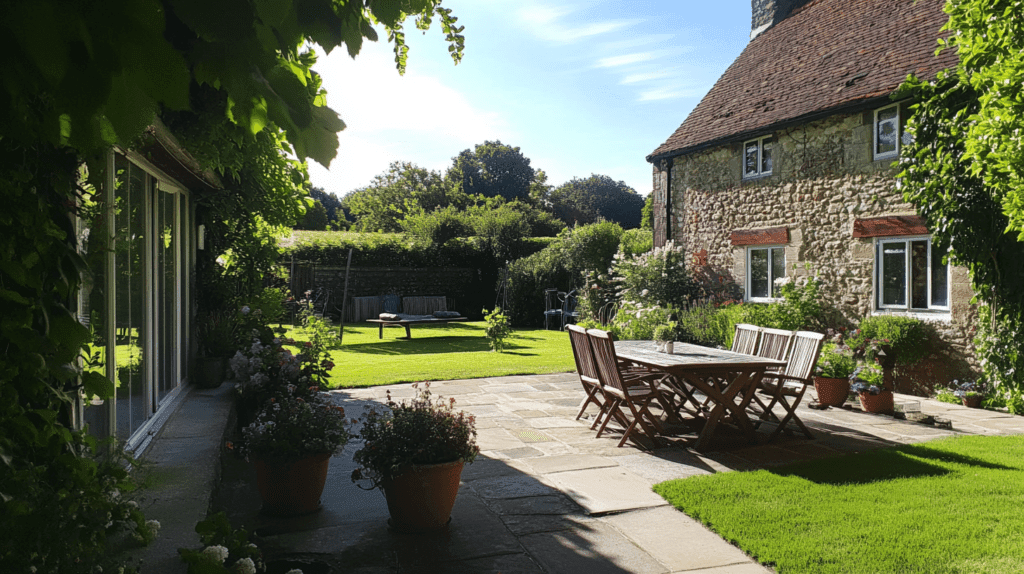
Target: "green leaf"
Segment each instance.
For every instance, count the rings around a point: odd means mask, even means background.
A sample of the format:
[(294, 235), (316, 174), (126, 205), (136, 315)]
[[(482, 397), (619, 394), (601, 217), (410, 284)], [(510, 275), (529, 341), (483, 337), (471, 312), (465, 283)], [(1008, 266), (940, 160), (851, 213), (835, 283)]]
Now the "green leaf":
[(91, 371), (87, 371), (82, 374), (82, 383), (84, 393), (88, 396), (95, 396), (102, 399), (113, 398), (115, 391), (115, 386), (113, 382), (98, 372)]

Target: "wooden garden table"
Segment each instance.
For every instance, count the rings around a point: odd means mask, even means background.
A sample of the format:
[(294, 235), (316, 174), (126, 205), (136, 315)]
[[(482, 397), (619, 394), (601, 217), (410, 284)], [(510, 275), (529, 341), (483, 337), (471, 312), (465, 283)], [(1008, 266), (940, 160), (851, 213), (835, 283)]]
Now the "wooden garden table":
[[(677, 381), (670, 379), (666, 383), (671, 385), (682, 384), (690, 386), (707, 396), (711, 407), (706, 416), (706, 422), (693, 448), (699, 451), (706, 451), (718, 424), (727, 418), (741, 430), (752, 443), (755, 439), (755, 429), (747, 414), (746, 409), (767, 367), (783, 367), (786, 362), (691, 344), (675, 342), (672, 354), (657, 351), (655, 341), (615, 341), (615, 350), (619, 359), (635, 363), (651, 369), (673, 375)], [(685, 399), (689, 394), (686, 389), (676, 388), (676, 392)]]
[(463, 322), (468, 321), (468, 317), (454, 317), (450, 318), (431, 318), (409, 319), (371, 319), (366, 322), (379, 324), (379, 339), (383, 339), (383, 330), (385, 326), (394, 326), (405, 327), (406, 339), (411, 339), (411, 331), (410, 329), (412, 325), (434, 324), (446, 324), (450, 322)]

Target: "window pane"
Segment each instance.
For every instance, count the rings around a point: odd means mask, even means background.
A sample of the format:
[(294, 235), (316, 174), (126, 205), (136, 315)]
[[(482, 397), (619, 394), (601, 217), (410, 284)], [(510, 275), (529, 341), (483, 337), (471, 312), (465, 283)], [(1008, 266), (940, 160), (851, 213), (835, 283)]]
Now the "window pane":
[(159, 378), (158, 401), (163, 399), (178, 383), (176, 352), (180, 347), (177, 329), (177, 310), (179, 306), (176, 289), (177, 278), (176, 269), (177, 258), (176, 195), (159, 190), (154, 190), (157, 231), (155, 251), (157, 262), (157, 299), (159, 336)]
[[(96, 188), (87, 185), (83, 195), (84, 205), (80, 212), (79, 233), (79, 250), (89, 269), (89, 273), (83, 273), (79, 292), (78, 310), (80, 321), (91, 328), (93, 333), (92, 352), (98, 354), (99, 363), (82, 365), (85, 371), (98, 373), (108, 378), (114, 379), (107, 369), (108, 362), (110, 311), (107, 303), (108, 287), (107, 283), (109, 252), (108, 240), (110, 232), (107, 215), (109, 190), (103, 185)], [(90, 434), (99, 438), (109, 437), (111, 408), (109, 398), (103, 399), (83, 394), (83, 422), (88, 425)]]
[(911, 243), (911, 307), (917, 309), (928, 309), (928, 241), (922, 240), (918, 240)]
[(893, 107), (879, 112), (877, 116), (876, 135), (877, 140), (875, 153), (878, 155), (895, 152), (897, 148), (898, 127), (897, 116), (897, 108)]
[(780, 247), (771, 249), (771, 267), (772, 293), (773, 297), (779, 296), (781, 287), (775, 284), (775, 281), (786, 276), (785, 254), (785, 249)]
[(756, 175), (758, 172), (758, 145), (756, 141), (747, 143), (745, 147), (744, 172), (745, 175)]
[(768, 137), (762, 140), (762, 148), (761, 171), (763, 173), (770, 173), (772, 170), (772, 138)]
[(116, 385), (117, 437), (125, 441), (145, 422), (150, 412), (146, 403), (147, 383), (146, 376), (147, 366), (144, 351), (147, 346), (147, 323), (145, 315), (145, 294), (148, 287), (145, 275), (145, 244), (147, 240), (146, 197), (147, 190), (145, 173), (120, 156), (116, 156), (115, 224), (116, 304), (116, 346), (115, 358), (117, 374)]
[(883, 243), (882, 248), (882, 305), (906, 305), (906, 243)]
[(944, 254), (933, 248), (932, 251), (932, 263), (931, 272), (932, 276), (931, 305), (934, 306), (944, 307), (948, 306), (948, 274), (947, 265), (941, 262)]
[(749, 297), (754, 298), (765, 298), (769, 296), (769, 272), (768, 249), (753, 249), (749, 251), (750, 269), (750, 292)]

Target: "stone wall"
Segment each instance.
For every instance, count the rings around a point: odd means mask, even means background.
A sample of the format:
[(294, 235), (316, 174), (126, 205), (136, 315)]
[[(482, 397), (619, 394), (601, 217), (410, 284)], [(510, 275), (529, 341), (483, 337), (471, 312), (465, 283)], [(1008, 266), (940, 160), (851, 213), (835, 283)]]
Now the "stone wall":
[[(471, 318), (481, 318), (480, 309), (494, 307), (495, 287), (494, 278), (486, 278), (475, 268), (384, 268), (354, 267), (350, 270), (346, 311), (346, 322), (352, 319), (352, 298), (357, 297), (396, 294), (402, 297), (427, 296), (443, 296), (448, 298), (451, 304), (450, 310), (456, 310)], [(329, 290), (331, 298), (327, 303), (328, 315), (338, 316), (345, 282), (345, 268), (341, 266), (314, 266), (297, 264), (293, 277), (293, 292), (300, 293), (308, 289), (319, 287)]]
[[(912, 206), (904, 202), (896, 187), (891, 160), (872, 161), (873, 112), (862, 113), (839, 115), (775, 133), (772, 175), (754, 179), (742, 179), (742, 146), (739, 142), (673, 159), (670, 185), (672, 238), (692, 254), (707, 250), (707, 262), (714, 274), (730, 277), (743, 288), (746, 269), (746, 246), (730, 244), (732, 231), (787, 227), (790, 241), (785, 246), (787, 273), (798, 276), (817, 275), (822, 282), (824, 297), (852, 323), (875, 312), (873, 279), (875, 239), (853, 237), (854, 220), (874, 217), (916, 214)], [(951, 271), (950, 313), (921, 313), (914, 315), (933, 323), (939, 336), (936, 355), (912, 373), (905, 373), (901, 384), (904, 391), (917, 390), (961, 376), (975, 366), (971, 346), (977, 314), (969, 299), (973, 296), (966, 270), (954, 267)]]

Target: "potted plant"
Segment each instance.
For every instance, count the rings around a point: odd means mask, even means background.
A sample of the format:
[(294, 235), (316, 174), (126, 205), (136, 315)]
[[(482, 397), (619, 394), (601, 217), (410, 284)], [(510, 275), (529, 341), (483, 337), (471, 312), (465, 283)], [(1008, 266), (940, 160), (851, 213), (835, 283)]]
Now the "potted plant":
[(963, 405), (972, 408), (980, 408), (981, 403), (988, 391), (987, 384), (982, 380), (974, 381), (968, 380), (961, 382), (958, 380), (953, 380), (950, 385), (955, 389), (953, 395), (961, 400)]
[(857, 393), (860, 400), (862, 411), (872, 413), (892, 413), (894, 409), (894, 395), (892, 391), (886, 388), (883, 380), (884, 374), (877, 369), (866, 366), (862, 366), (855, 371), (853, 376), (854, 380), (850, 387), (852, 391)]
[(352, 473), (352, 481), (369, 480), (371, 485), (367, 489), (379, 488), (385, 494), (391, 519), (388, 523), (396, 530), (414, 532), (441, 529), (448, 524), (459, 486), (463, 465), (473, 461), (479, 452), (476, 442), (475, 417), (454, 410), (455, 400), (432, 399), (428, 383), (408, 402), (397, 403), (387, 394), (387, 410), (370, 408), (363, 417), (360, 437), (366, 442), (353, 456), (358, 466)]
[[(325, 393), (316, 392), (305, 396), (292, 395), (271, 398), (258, 413), (254, 421), (243, 429), (243, 437), (238, 449), (243, 456), (255, 465), (258, 489), (263, 503), (263, 512), (275, 515), (299, 515), (314, 512), (320, 508), (320, 499), (326, 479), (330, 457), (349, 441), (344, 411), (341, 406), (334, 405)], [(229, 448), (236, 448), (229, 442)]]
[(818, 398), (818, 404), (825, 406), (840, 407), (845, 403), (850, 391), (850, 378), (856, 370), (856, 361), (850, 348), (833, 344), (826, 344), (822, 350), (815, 368), (814, 385)]
[(882, 384), (886, 390), (895, 391), (895, 370), (896, 366), (911, 366), (929, 355), (930, 347), (928, 328), (926, 324), (914, 318), (894, 315), (878, 315), (865, 318), (848, 341), (849, 346), (857, 350), (859, 355), (878, 364), (882, 368), (883, 376)]
[(197, 330), (199, 349), (199, 355), (196, 360), (195, 383), (199, 386), (205, 388), (214, 388), (220, 385), (225, 376), (227, 363), (234, 350), (236, 325), (231, 315), (217, 311), (211, 311), (197, 317)]
[(658, 349), (666, 353), (672, 353), (674, 349), (674, 343), (673, 343), (676, 325), (674, 321), (667, 324), (662, 324), (655, 327), (653, 335), (654, 339), (658, 344)]

